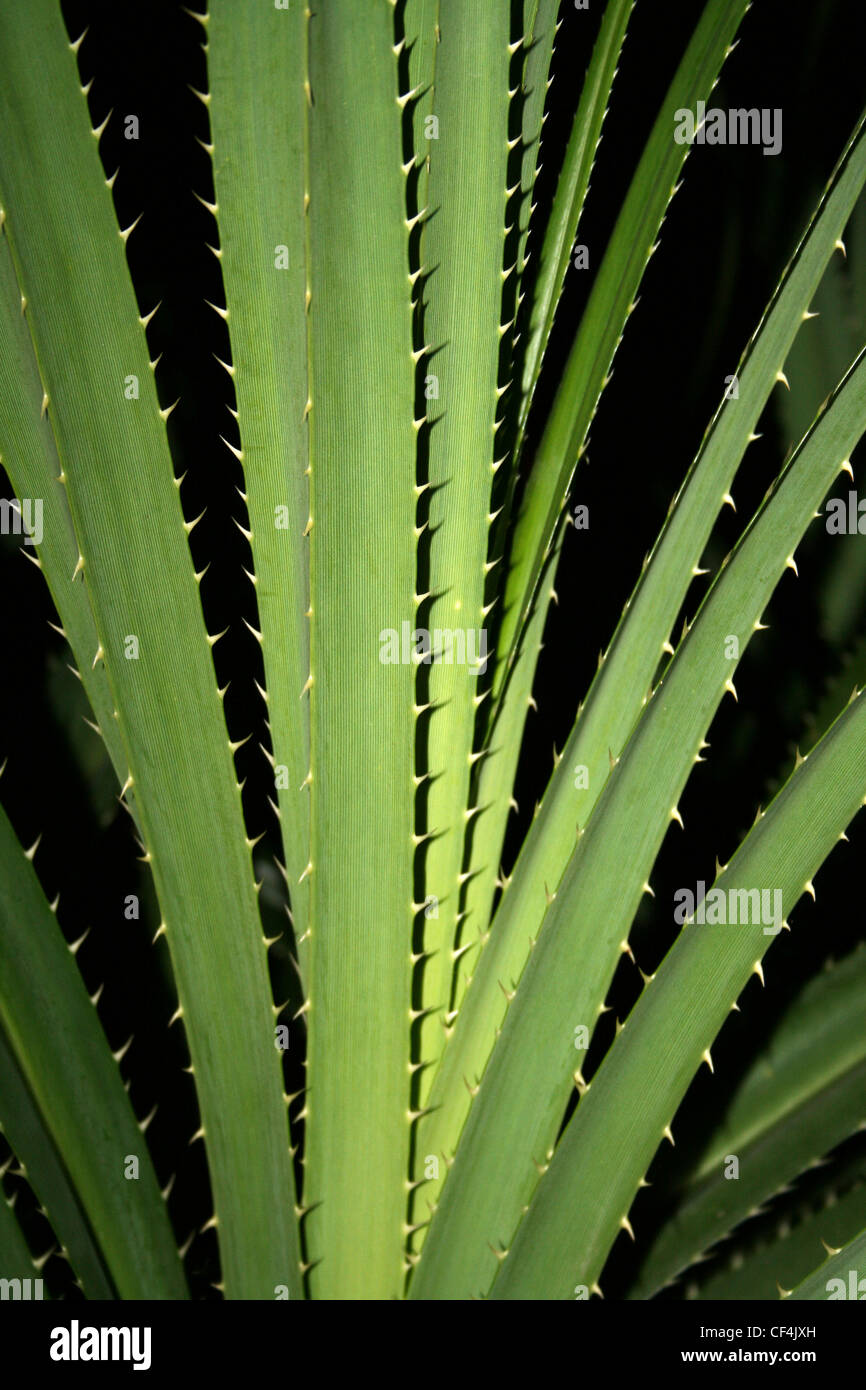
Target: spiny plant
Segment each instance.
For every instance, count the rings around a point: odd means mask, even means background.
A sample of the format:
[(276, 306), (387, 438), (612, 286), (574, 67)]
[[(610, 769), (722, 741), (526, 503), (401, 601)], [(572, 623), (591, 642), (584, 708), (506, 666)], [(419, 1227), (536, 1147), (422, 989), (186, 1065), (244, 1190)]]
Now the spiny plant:
[[(563, 353), (553, 332), (577, 238), (634, 0), (607, 0), (550, 199), (533, 206), (559, 10), (554, 0), (476, 5), (460, 0), (213, 0), (201, 24), (207, 67), (200, 141), (212, 162), (213, 192), (197, 194), (213, 218), (231, 414), (223, 439), (238, 466), (256, 638), (262, 662), (233, 665), (234, 682), (256, 681), (267, 723), (262, 729), (289, 921), (269, 935), (276, 889), (234, 761), (246, 739), (229, 722), (194, 515), (154, 343), (156, 302), (138, 302), (126, 259), (136, 223), (117, 220), (115, 174), (103, 168), (81, 33), (69, 33), (56, 0), (35, 0), (0, 11), (0, 455), (17, 500), (3, 515), (45, 580), (145, 867), (123, 918), (151, 923), (187, 1046), (213, 1213), (196, 1225), (218, 1249), (217, 1287), (228, 1298), (562, 1299), (600, 1294), (606, 1266), (627, 1297), (652, 1298), (734, 1231), (738, 1259), (694, 1287), (700, 1296), (826, 1298), (831, 1279), (866, 1272), (862, 1154), (849, 1147), (863, 1120), (865, 955), (859, 950), (803, 982), (754, 1040), (711, 1127), (673, 1169), (664, 1156), (680, 1106), (745, 991), (750, 1014), (768, 949), (866, 797), (866, 704), (836, 672), (802, 751), (709, 889), (684, 896), (678, 934), (659, 896), (657, 932), (645, 927), (651, 876), (715, 716), (776, 588), (866, 428), (866, 357), (828, 314), (839, 382), (810, 406), (763, 500), (696, 600), (710, 540), (769, 402), (803, 340), (866, 177), (866, 127), (860, 118), (739, 361), (644, 562), (530, 822), (511, 820), (528, 712), (566, 531), (587, 521), (573, 494), (597, 408), (692, 142), (711, 130), (707, 105), (748, 7), (746, 0), (707, 0), (662, 101)], [(5, 813), (0, 818), (0, 1117), (8, 1147), (0, 1222), (0, 1273), (30, 1279), (35, 1262), (60, 1296), (183, 1299), (201, 1285), (163, 1162), (188, 1167), (188, 1129), (149, 1147), (122, 1078), (127, 1047), (110, 1045), (56, 906)], [(745, 1218), (803, 1173), (781, 1231)], [(622, 1230), (637, 1242), (625, 1276), (610, 1254)], [(653, 1164), (657, 1210), (636, 1198)], [(298, 976), (282, 1004), (289, 948)], [(619, 1013), (620, 964), (632, 993)], [(805, 1171), (838, 1148), (822, 1177)], [(53, 1246), (33, 1260), (48, 1221)]]

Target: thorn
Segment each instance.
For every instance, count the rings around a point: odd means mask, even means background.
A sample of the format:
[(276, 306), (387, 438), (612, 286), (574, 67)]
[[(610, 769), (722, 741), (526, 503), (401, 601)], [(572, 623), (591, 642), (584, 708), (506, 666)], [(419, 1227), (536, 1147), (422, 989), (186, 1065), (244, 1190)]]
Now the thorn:
[(231, 444), (221, 435), (219, 437), (226, 446), (232, 453), (238, 461), (243, 462), (244, 454), (243, 456), (243, 451), (236, 448)]
[(112, 108), (98, 127), (92, 128), (92, 133), (98, 142), (108, 123), (113, 113), (113, 108)]
[(151, 1111), (138, 1125), (139, 1130), (144, 1134), (152, 1121), (158, 1109), (158, 1103), (153, 1106)]
[(138, 217), (124, 230), (119, 231), (119, 234), (125, 245), (131, 233), (139, 223), (144, 213), (140, 213)]

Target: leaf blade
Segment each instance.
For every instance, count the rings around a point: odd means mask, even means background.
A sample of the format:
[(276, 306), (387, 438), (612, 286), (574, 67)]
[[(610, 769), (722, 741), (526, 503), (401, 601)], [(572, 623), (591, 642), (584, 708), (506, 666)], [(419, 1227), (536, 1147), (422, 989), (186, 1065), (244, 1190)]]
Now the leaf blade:
[[(691, 1264), (702, 1252), (812, 1163), (849, 1136), (866, 1120), (864, 1089), (866, 1078), (866, 951), (861, 950), (816, 977), (798, 995), (769, 1039), (769, 1046), (754, 1059), (726, 1108), (722, 1124), (714, 1131), (680, 1191), (663, 1230), (647, 1250), (630, 1297), (647, 1298)], [(738, 1158), (738, 1181), (728, 1181), (724, 1172), (728, 1154)], [(814, 1136), (821, 1135), (817, 1152)]]
[[(414, 384), (412, 325), (398, 77), (391, 6), (382, 2), (371, 9), (342, 0), (322, 8), (309, 21), (309, 158), (311, 430), (310, 633), (311, 840), (310, 959), (304, 1203), (314, 1297), (397, 1297), (402, 1289), (410, 1134), (409, 1093), (414, 807), (415, 668), (411, 663), (381, 661), (383, 632), (399, 632), (403, 616), (412, 612), (416, 570)], [(358, 109), (369, 112), (363, 143), (358, 139)], [(358, 706), (358, 721), (346, 720), (346, 707)], [(373, 999), (378, 1026), (369, 1026)]]
[[(493, 930), (475, 964), (467, 953), (473, 981), (430, 1093), (437, 1110), (421, 1123), (428, 1150), (452, 1152), (469, 1107), (469, 1095), (459, 1080), (480, 1078), (504, 1013), (503, 989), (513, 988), (526, 964), (531, 944), (545, 923), (550, 897), (558, 891), (574, 847), (576, 827), (586, 827), (611, 772), (611, 760), (621, 754), (647, 703), (643, 692), (649, 689), (712, 526), (713, 520), (787, 356), (811, 298), (866, 179), (866, 113), (859, 120), (824, 195), (738, 367), (739, 397), (721, 404), (640, 575), (540, 803), (495, 916)], [(494, 757), (483, 763), (480, 802), (495, 806), (506, 790), (496, 785), (501, 773)], [(476, 834), (484, 847), (495, 840), (485, 821), (486, 812), (479, 817)], [(499, 709), (528, 694), (508, 682)]]
[(285, 864), (291, 886), (291, 908), (302, 978), (306, 972), (309, 883), (300, 878), (309, 860), (309, 707), (302, 693), (309, 674), (309, 576), (304, 531), (309, 515), (307, 412), (308, 384), (306, 294), (307, 286), (304, 154), (306, 97), (305, 18), (300, 5), (286, 11), (257, 7), (242, 25), (227, 0), (215, 0), (210, 7), (207, 50), (211, 100), (209, 106), (220, 247), (250, 530), (275, 780)]
[(558, 515), (564, 506), (566, 495), (638, 287), (649, 260), (667, 206), (676, 189), (676, 179), (687, 150), (672, 141), (675, 110), (691, 107), (711, 90), (747, 6), (747, 0), (709, 0), (664, 100), (630, 187), (593, 287), (536, 455), (514, 531), (494, 691), (497, 700), (513, 663), (516, 638), (531, 609), (542, 566), (550, 548)]
[[(651, 867), (709, 723), (729, 684), (732, 664), (726, 653), (725, 634), (737, 631), (744, 650), (789, 555), (814, 516), (819, 499), (866, 426), (866, 408), (861, 395), (866, 377), (866, 356), (861, 354), (722, 569), (630, 740), (576, 848), (541, 933), (527, 963), (461, 1136), (410, 1292), (417, 1298), (459, 1277), (470, 1293), (482, 1292), (486, 1278), (495, 1273), (490, 1244), (496, 1239), (507, 1247), (537, 1180), (539, 1167), (549, 1159), (574, 1073), (574, 1036), (568, 1020), (592, 1029), (603, 1002)], [(456, 1271), (449, 1230), (460, 1236), (461, 1270)], [(630, 844), (629, 864), (622, 868), (621, 844)], [(478, 1149), (486, 1129), (484, 1163)], [(472, 1259), (466, 1249), (473, 1231)]]
[[(494, 1297), (514, 1297), (517, 1290), (533, 1288), (533, 1296), (569, 1297), (575, 1279), (591, 1289), (597, 1282), (603, 1261), (631, 1202), (640, 1180), (690, 1080), (771, 941), (752, 924), (741, 933), (701, 933), (688, 928), (668, 954), (597, 1073), (566, 1132), (514, 1244), (514, 1265), (497, 1280)], [(862, 803), (866, 780), (866, 703), (855, 699), (761, 817), (717, 881), (721, 892), (768, 881), (781, 887), (784, 902), (796, 901), (809, 881)], [(604, 1170), (608, 1189), (595, 1212), (585, 1207), (599, 1178), (586, 1173), (584, 1144), (598, 1144), (598, 1121), (602, 1113), (609, 1140), (615, 1144), (622, 1123), (630, 1129), (630, 1148), (619, 1173)], [(644, 1102), (640, 1111), (614, 1118), (614, 1108), (638, 1087)], [(581, 1165), (586, 1181), (579, 1214), (560, 1194), (575, 1191), (577, 1170)], [(672, 1018), (672, 992), (685, 989), (692, 1006)], [(542, 1229), (553, 1237), (540, 1262), (537, 1241)], [(553, 1236), (550, 1217), (554, 1206), (563, 1225), (559, 1236)], [(663, 1027), (666, 1031), (663, 1055), (651, 1050)]]
[[(0, 810), (0, 1026), (3, 1049), (16, 1064), (20, 1078), (10, 1116), (14, 1145), (39, 1195), (58, 1197), (51, 1210), (58, 1234), (79, 1263), (91, 1297), (114, 1297), (104, 1277), (107, 1268), (121, 1298), (186, 1298), (185, 1280), (165, 1208), (147, 1148), (90, 999), (32, 867), (18, 843), (4, 811)], [(137, 1181), (125, 1181), (124, 1170), (130, 1155), (138, 1158)], [(19, 1098), (26, 1092), (30, 1114)]]
[[(271, 1297), (278, 1283), (300, 1292), (299, 1251), (292, 1168), (279, 1058), (274, 1047), (271, 990), (239, 793), (179, 498), (145, 339), (125, 260), (125, 234), (119, 233), (77, 69), (59, 11), (45, 0), (0, 16), (0, 35), (11, 75), (0, 96), (0, 111), (9, 136), (0, 151), (0, 184), (8, 234), (42, 373), (99, 645), (95, 653), (76, 653), (80, 661), (105, 664), (160, 904), (194, 1068), (216, 1209), (224, 1283), (229, 1297)], [(35, 38), (41, 55), (38, 73), (29, 60)], [(207, 767), (209, 796), (200, 797), (201, 769)], [(44, 82), (55, 94), (51, 111), (44, 104)], [(138, 658), (130, 657), (129, 636), (136, 637)], [(71, 225), (67, 208), (74, 203), (78, 217)]]
[(475, 726), (478, 678), (487, 665), (486, 566), (488, 561), (497, 420), (506, 209), (510, 16), (508, 6), (497, 6), (483, 17), (459, 0), (439, 0), (434, 100), (441, 133), (430, 145), (427, 196), (430, 216), (423, 229), (422, 248), (428, 275), (425, 287), (424, 334), (432, 349), (429, 365), (436, 382), (438, 419), (429, 432), (429, 576), (432, 665), (428, 656), (425, 703), (429, 703), (427, 827), (432, 836), (425, 856), (425, 895), (437, 899), (438, 916), (425, 919), (423, 1005), (434, 1010), (421, 1027), (422, 1096), (444, 1043), (443, 1018), (450, 1006), (454, 944), (458, 929)]

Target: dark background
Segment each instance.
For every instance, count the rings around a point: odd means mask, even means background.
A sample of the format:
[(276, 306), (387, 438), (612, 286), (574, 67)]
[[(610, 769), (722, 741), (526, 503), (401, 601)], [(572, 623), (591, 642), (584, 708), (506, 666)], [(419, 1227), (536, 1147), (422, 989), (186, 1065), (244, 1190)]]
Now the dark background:
[[(707, 424), (866, 100), (866, 7), (858, 0), (756, 0), (710, 105), (783, 108), (783, 153), (766, 158), (759, 147), (694, 147), (619, 351), (572, 494), (590, 508), (590, 529), (567, 537), (535, 692), (539, 713), (530, 714), (506, 861), (512, 856), (591, 677)], [(211, 354), (230, 359), (225, 325), (203, 301), (223, 304), (214, 222), (192, 193), (212, 198), (205, 109), (188, 88), (207, 88), (201, 26), (169, 0), (69, 0), (63, 7), (72, 39), (90, 26), (78, 57), (95, 125), (115, 111), (100, 146), (107, 173), (120, 169), (114, 191), (121, 226), (145, 212), (127, 250), (141, 313), (163, 300), (149, 333), (163, 405), (182, 397), (169, 425), (176, 472), (190, 471), (182, 498), (189, 518), (209, 509), (190, 539), (197, 570), (210, 560), (214, 579), (204, 588), (208, 630), (231, 629), (214, 651), (220, 685), (234, 677), (225, 705), (232, 739), (255, 733), (238, 757), (250, 835), (269, 830), (258, 851), (266, 909), (281, 915), (281, 883), (271, 860), (280, 848), (267, 807), (268, 767), (255, 745), (266, 737), (253, 678), (263, 681), (259, 650), (240, 619), (255, 621), (254, 597), (240, 566), (253, 563), (233, 517), (244, 521), (240, 467), (222, 445), (232, 385)], [(211, 1215), (204, 1155), (178, 1140), (198, 1125), (183, 1039), (164, 1028), (174, 1007), (163, 944), (152, 951), (152, 898), (99, 741), (78, 716), (87, 710), (64, 643), (46, 624), (55, 615), (42, 578), (2, 537), (2, 710), (3, 802), (25, 844), (44, 832), (36, 863), (49, 895), (62, 889), (60, 920), (70, 940), (92, 928), (78, 959), (90, 989), (106, 981), (99, 1011), (113, 1045), (137, 1035), (123, 1066), (139, 1116), (161, 1103), (149, 1134), (161, 1179), (178, 1172), (170, 1207), (180, 1241)], [(800, 579), (786, 573), (768, 610), (770, 629), (749, 647), (736, 677), (739, 704), (725, 700), (709, 734), (711, 750), (680, 802), (686, 829), (667, 836), (633, 939), (639, 965), (652, 970), (673, 933), (668, 905), (675, 887), (711, 877), (715, 854), (725, 861), (809, 738), (809, 721), (832, 677), (848, 692), (866, 673), (860, 636), (866, 580), (866, 541), (828, 537), (817, 522), (797, 554)], [(653, 119), (702, 6), (697, 0), (637, 0), (577, 240), (590, 248), (590, 272), (570, 271), (539, 396), (540, 409), (549, 401), (590, 284)], [(802, 903), (768, 957), (766, 992), (754, 981), (714, 1050), (716, 1077), (699, 1076), (680, 1112), (677, 1153), (657, 1159), (652, 1198), (636, 1206), (646, 1231), (674, 1166), (717, 1114), (740, 1066), (816, 961), (845, 951), (862, 933), (857, 864), (865, 839), (858, 822), (818, 878), (818, 904)], [(724, 510), (703, 561), (714, 572), (834, 380), (805, 367), (798, 378), (789, 370), (794, 406), (776, 390), (733, 490), (738, 513)], [(538, 189), (538, 222), (545, 213), (602, 10), (599, 0), (584, 14), (563, 0)], [(841, 271), (847, 319), (838, 332), (863, 345), (863, 226)], [(212, 1233), (195, 1239), (187, 1261), (195, 1295), (215, 1297), (216, 1243)], [(610, 999), (621, 1014), (635, 998), (639, 976), (624, 959)], [(615, 1298), (633, 1257), (620, 1241), (603, 1283)], [(281, 999), (294, 987), (287, 952), (274, 952), (275, 989)], [(31, 1239), (50, 1243), (22, 1184), (17, 1184)], [(54, 1293), (68, 1289), (67, 1267), (52, 1258), (45, 1271)], [(142, 921), (125, 921), (122, 900), (131, 891), (143, 895)], [(692, 616), (709, 581), (696, 580), (684, 610)], [(140, 118), (139, 141), (122, 138), (126, 114)], [(600, 1029), (585, 1074), (590, 1075), (609, 1037)]]

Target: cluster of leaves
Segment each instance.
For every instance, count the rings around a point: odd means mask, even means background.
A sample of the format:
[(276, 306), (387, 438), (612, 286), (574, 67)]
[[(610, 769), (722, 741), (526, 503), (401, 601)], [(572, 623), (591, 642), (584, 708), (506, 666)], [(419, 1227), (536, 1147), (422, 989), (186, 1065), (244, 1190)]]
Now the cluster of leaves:
[[(98, 807), (114, 783), (130, 819), (107, 816), (115, 842), (134, 832), (141, 860), (124, 918), (148, 921), (186, 1041), (197, 1119), (147, 1142), (110, 1046), (74, 950), (4, 812), (0, 819), (0, 1110), (19, 1213), (0, 1202), (0, 1263), (5, 1276), (27, 1277), (44, 1219), (86, 1297), (185, 1297), (204, 1269), (227, 1298), (568, 1298), (602, 1291), (651, 1298), (831, 1149), (825, 1176), (802, 1181), (793, 1204), (737, 1234), (736, 1260), (712, 1259), (689, 1291), (707, 1297), (821, 1296), (837, 1269), (862, 1271), (863, 952), (851, 951), (831, 970), (793, 969), (757, 1027), (737, 1037), (739, 999), (753, 1000), (773, 938), (760, 923), (671, 929), (663, 848), (713, 720), (786, 569), (797, 573), (828, 491), (854, 482), (851, 458), (866, 426), (866, 358), (839, 255), (866, 178), (866, 118), (861, 116), (791, 254), (643, 564), (616, 557), (632, 588), (530, 819), (514, 809), (543, 640), (562, 620), (549, 605), (593, 423), (689, 150), (673, 138), (677, 112), (710, 100), (748, 6), (745, 0), (708, 0), (677, 64), (593, 272), (576, 331), (563, 334), (561, 305), (635, 0), (610, 0), (596, 18), (586, 75), (547, 195), (539, 171), (541, 134), (560, 18), (555, 0), (475, 7), (458, 0), (326, 0), (239, 8), (218, 0), (199, 18), (206, 65), (196, 92), (213, 189), (197, 195), (210, 221), (221, 364), (232, 417), (221, 432), (240, 485), (250, 644), (223, 658), (197, 501), (157, 351), (159, 315), (129, 275), (122, 185), (99, 159), (107, 120), (82, 75), (88, 41), (46, 0), (0, 17), (6, 83), (0, 95), (0, 454), (16, 496), (43, 502), (42, 534), (21, 547), (44, 576), (106, 763), (70, 733), (70, 758)], [(713, 884), (727, 894), (773, 886), (790, 914), (865, 799), (866, 731), (860, 649), (817, 709), (811, 734)], [(802, 371), (819, 395), (794, 394), (783, 418), (794, 448), (772, 462), (772, 484), (727, 552), (713, 556), (735, 480), (779, 391)], [(255, 682), (274, 824), (265, 831), (239, 775), (249, 736), (234, 721), (227, 680)], [(487, 636), (488, 663), (382, 661), (384, 635), (409, 627)], [(658, 1153), (704, 1063), (727, 1098), (708, 1137), (689, 1131), (673, 1162)], [(841, 649), (854, 635), (843, 594), (864, 570), (859, 548), (848, 544), (826, 583), (825, 636)], [(178, 1227), (203, 1161), (182, 1157), (191, 1136), (206, 1159), (210, 1203), (177, 1253)], [(633, 1257), (610, 1256), (653, 1166)], [(58, 679), (54, 702), (64, 726), (82, 711)], [(180, 1197), (156, 1178), (179, 1166)], [(848, 238), (862, 276), (860, 222)], [(825, 1232), (837, 1252), (817, 1273)], [(286, 936), (269, 926), (286, 901)]]

